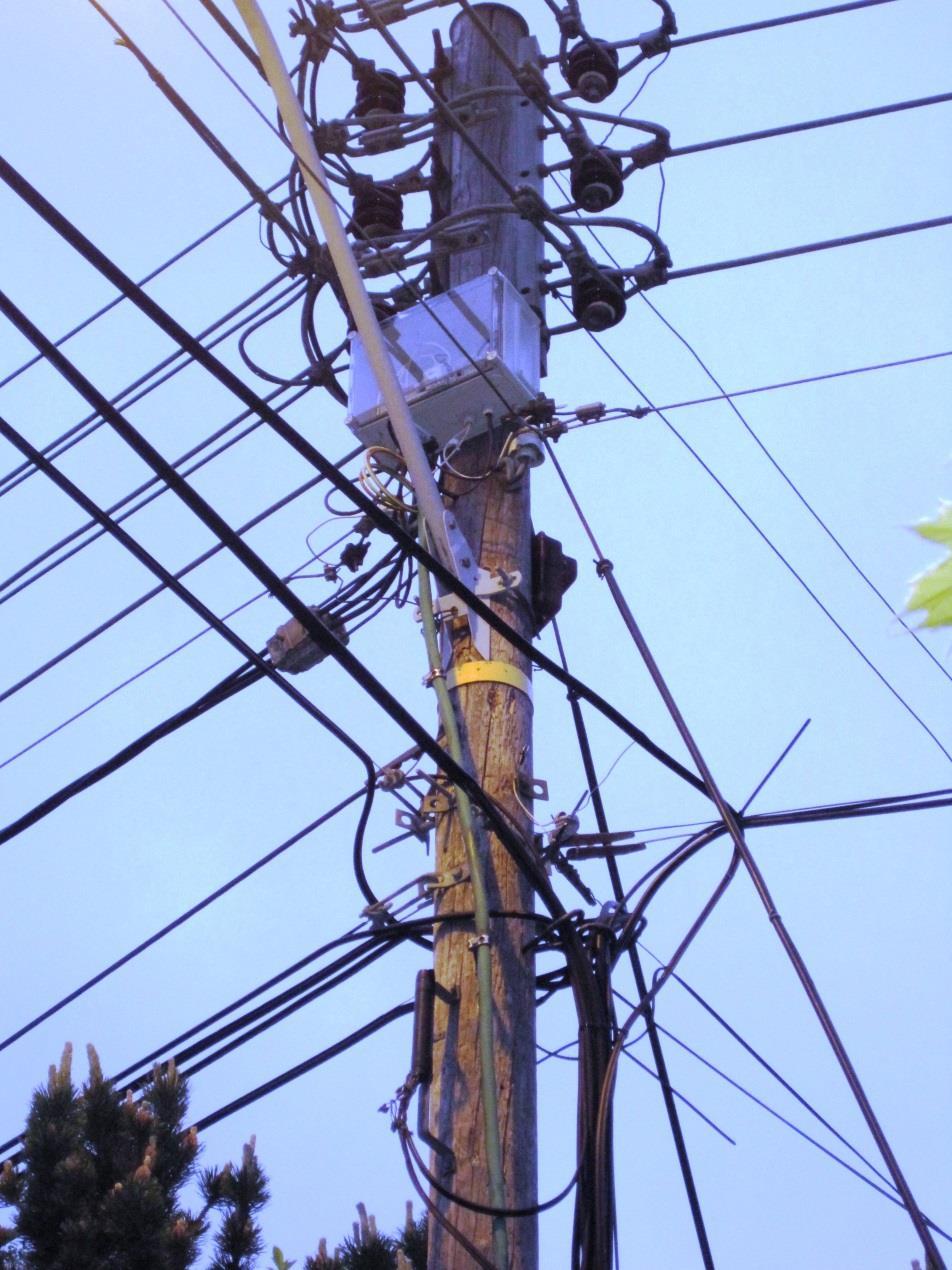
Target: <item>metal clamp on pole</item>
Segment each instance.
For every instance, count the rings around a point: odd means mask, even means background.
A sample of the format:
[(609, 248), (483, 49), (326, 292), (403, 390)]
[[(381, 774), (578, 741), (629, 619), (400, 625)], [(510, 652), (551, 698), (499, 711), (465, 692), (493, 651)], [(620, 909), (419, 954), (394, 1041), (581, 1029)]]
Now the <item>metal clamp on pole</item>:
[(530, 677), (512, 664), (496, 660), (476, 660), (459, 664), (451, 668), (446, 675), (447, 686), (451, 689), (478, 683), (498, 683), (515, 688), (532, 699), (532, 687)]

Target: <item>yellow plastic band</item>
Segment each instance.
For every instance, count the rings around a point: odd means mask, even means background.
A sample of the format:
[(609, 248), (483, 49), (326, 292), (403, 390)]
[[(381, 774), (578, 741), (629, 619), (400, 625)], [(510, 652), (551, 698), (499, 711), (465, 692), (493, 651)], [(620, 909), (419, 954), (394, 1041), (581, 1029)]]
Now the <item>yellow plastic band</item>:
[(446, 675), (447, 686), (451, 689), (475, 683), (500, 683), (517, 689), (525, 694), (531, 701), (532, 695), (531, 682), (528, 676), (515, 666), (498, 660), (473, 660), (451, 668)]

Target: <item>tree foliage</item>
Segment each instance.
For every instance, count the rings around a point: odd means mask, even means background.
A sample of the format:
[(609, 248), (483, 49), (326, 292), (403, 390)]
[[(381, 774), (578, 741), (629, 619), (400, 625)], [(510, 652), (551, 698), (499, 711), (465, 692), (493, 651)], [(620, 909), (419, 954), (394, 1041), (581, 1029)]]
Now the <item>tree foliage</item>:
[[(25, 1130), (22, 1157), (16, 1169), (8, 1161), (0, 1175), (0, 1203), (13, 1211), (13, 1223), (0, 1229), (0, 1270), (186, 1270), (197, 1262), (211, 1213), (218, 1217), (210, 1270), (252, 1270), (262, 1246), (256, 1215), (267, 1199), (266, 1179), (255, 1156), (254, 1141), (245, 1148), (241, 1165), (197, 1172), (198, 1140), (194, 1130), (184, 1128), (188, 1104), (186, 1087), (173, 1064), (156, 1069), (138, 1099), (120, 1095), (103, 1075), (96, 1052), (89, 1046), (90, 1076), (81, 1091), (73, 1084), (71, 1047), (67, 1046), (59, 1066), (51, 1066), (47, 1083), (34, 1092)], [(203, 1205), (196, 1213), (183, 1206), (182, 1191), (193, 1180), (198, 1182)]]
[(918, 534), (928, 540), (936, 542), (948, 549), (947, 557), (915, 579), (907, 605), (909, 610), (923, 610), (925, 614), (922, 625), (928, 627), (952, 625), (952, 502), (944, 502), (937, 517), (931, 521), (924, 521), (915, 527)]
[[(255, 1270), (264, 1247), (257, 1216), (268, 1199), (267, 1179), (256, 1156), (254, 1138), (245, 1146), (240, 1165), (198, 1169), (199, 1144), (196, 1131), (185, 1127), (188, 1104), (187, 1086), (173, 1064), (156, 1068), (138, 1097), (120, 1094), (103, 1075), (95, 1050), (89, 1046), (89, 1078), (81, 1090), (72, 1083), (72, 1047), (66, 1046), (60, 1064), (49, 1069), (48, 1081), (33, 1093), (18, 1164), (6, 1163), (0, 1173), (0, 1206), (13, 1211), (9, 1226), (0, 1226), (0, 1270), (188, 1270), (199, 1262), (204, 1237), (214, 1225), (212, 1245), (204, 1262), (206, 1270)], [(405, 1227), (394, 1236), (383, 1235), (360, 1203), (351, 1234), (330, 1254), (323, 1239), (316, 1254), (306, 1258), (300, 1270), (426, 1270), (426, 1220), (415, 1221), (408, 1203)], [(272, 1270), (290, 1270), (295, 1264), (274, 1247)], [(202, 1201), (195, 1212), (185, 1206), (183, 1194), (188, 1186)]]

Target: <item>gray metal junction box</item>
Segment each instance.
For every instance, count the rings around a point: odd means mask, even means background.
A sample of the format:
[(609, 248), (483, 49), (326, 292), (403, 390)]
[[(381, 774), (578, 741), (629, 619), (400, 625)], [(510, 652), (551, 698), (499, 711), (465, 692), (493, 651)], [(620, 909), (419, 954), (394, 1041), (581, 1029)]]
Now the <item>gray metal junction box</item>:
[[(500, 270), (493, 268), (487, 273), (410, 308), (381, 324), (396, 374), (424, 443), (432, 440), (440, 449), (465, 428), (467, 439), (478, 435), (504, 416), (527, 405), (539, 392), (541, 357), (539, 318)], [(351, 359), (348, 425), (365, 447), (380, 446), (399, 450), (360, 334), (352, 334), (350, 344)]]

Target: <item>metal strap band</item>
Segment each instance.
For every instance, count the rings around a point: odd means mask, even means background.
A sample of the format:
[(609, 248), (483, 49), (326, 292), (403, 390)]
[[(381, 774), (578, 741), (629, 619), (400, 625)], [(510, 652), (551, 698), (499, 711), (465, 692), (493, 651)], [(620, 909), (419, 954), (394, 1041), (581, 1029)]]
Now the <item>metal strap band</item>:
[(532, 691), (530, 678), (515, 666), (498, 660), (475, 660), (463, 663), (450, 669), (446, 675), (447, 686), (451, 689), (475, 683), (499, 683), (518, 689), (532, 700)]

